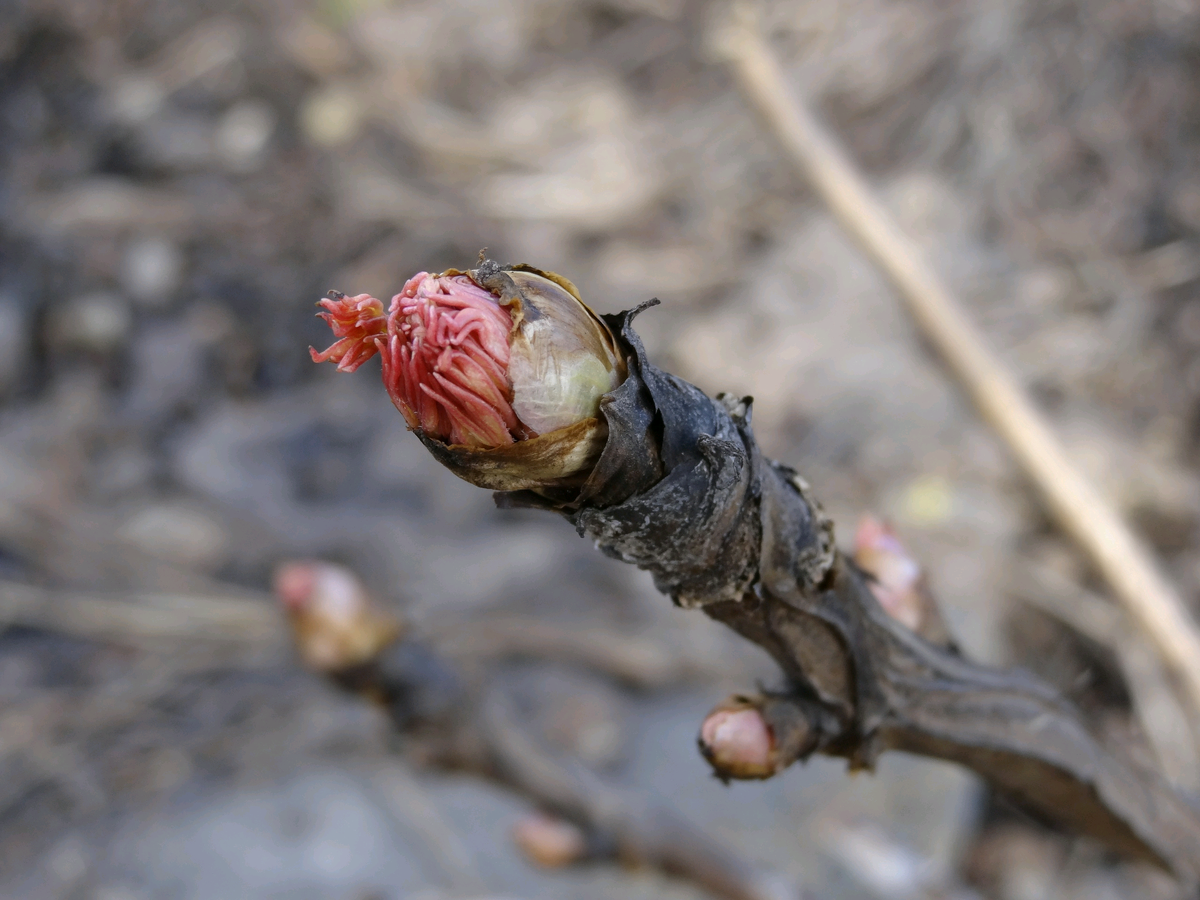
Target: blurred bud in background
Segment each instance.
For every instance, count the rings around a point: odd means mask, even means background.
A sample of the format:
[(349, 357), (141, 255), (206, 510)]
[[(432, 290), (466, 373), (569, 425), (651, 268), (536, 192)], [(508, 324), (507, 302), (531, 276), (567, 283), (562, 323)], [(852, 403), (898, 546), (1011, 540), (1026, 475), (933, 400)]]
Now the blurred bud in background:
[(867, 514), (860, 521), (854, 539), (854, 562), (872, 577), (869, 588), (886, 613), (894, 619), (933, 643), (948, 645), (953, 643), (940, 611), (930, 592), (922, 566), (909, 554), (889, 524)]
[(282, 564), (276, 571), (273, 581), (274, 592), (290, 618), (297, 647), (305, 663), (317, 671), (331, 673), (345, 670), (374, 658), (383, 648), (397, 640), (402, 631), (399, 621), (376, 606), (357, 576), (343, 567), (319, 561), (294, 561)]
[(541, 812), (524, 816), (513, 825), (512, 836), (518, 848), (527, 859), (537, 865), (546, 868), (561, 868), (580, 861), (587, 853), (586, 837), (581, 829), (567, 820)]

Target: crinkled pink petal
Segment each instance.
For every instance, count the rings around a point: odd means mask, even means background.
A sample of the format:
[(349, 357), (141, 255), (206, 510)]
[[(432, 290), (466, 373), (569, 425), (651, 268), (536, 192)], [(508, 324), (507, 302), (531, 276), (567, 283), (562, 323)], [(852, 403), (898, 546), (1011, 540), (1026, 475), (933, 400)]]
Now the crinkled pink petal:
[(407, 281), (385, 314), (381, 303), (367, 295), (352, 297), (336, 294), (321, 302), (323, 317), (338, 340), (324, 352), (310, 351), (314, 361), (334, 361), (342, 371), (353, 371), (377, 353), (381, 356), (383, 381), (388, 394), (410, 427), (445, 442), (480, 448), (501, 446), (532, 435), (512, 409), (512, 386), (508, 375), (511, 316), (490, 292), (478, 286), (467, 275), (435, 276), (422, 272)]
[(510, 315), (489, 292), (478, 286), (465, 275), (435, 276), (422, 272), (410, 279), (392, 300), (387, 319), (387, 340), (374, 342), (382, 355), (384, 388), (409, 425), (445, 442), (483, 448), (512, 443), (515, 438), (530, 436), (512, 410), (512, 388), (508, 376)]

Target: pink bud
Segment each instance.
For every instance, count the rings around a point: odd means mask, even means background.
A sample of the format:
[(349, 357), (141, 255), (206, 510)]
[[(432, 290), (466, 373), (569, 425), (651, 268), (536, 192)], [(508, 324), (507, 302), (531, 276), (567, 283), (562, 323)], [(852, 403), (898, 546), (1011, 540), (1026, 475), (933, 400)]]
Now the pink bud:
[(776, 762), (773, 735), (760, 710), (752, 707), (719, 708), (708, 715), (702, 724), (700, 737), (701, 747), (707, 759), (720, 776), (736, 778), (765, 778), (775, 774)]
[(339, 292), (331, 292), (331, 296), (318, 302), (325, 309), (317, 315), (325, 320), (339, 340), (323, 352), (319, 353), (310, 346), (310, 354), (314, 362), (334, 361), (339, 371), (352, 372), (373, 356), (378, 350), (378, 340), (387, 332), (387, 319), (381, 302), (365, 293), (350, 298)]
[[(415, 274), (392, 300), (385, 318), (379, 301), (366, 295), (350, 298), (334, 293), (320, 313), (340, 340), (321, 354), (310, 348), (314, 361), (336, 361), (340, 370), (351, 371), (379, 352), (385, 389), (411, 429), (419, 432), (428, 447), (463, 478), (498, 489), (513, 490), (578, 482), (595, 462), (606, 436), (600, 412), (600, 397), (618, 387), (627, 372), (621, 349), (603, 319), (588, 309), (569, 280), (524, 266), (502, 266), (482, 259), (478, 270)], [(536, 438), (525, 451), (510, 445)]]
[(524, 816), (515, 824), (512, 832), (513, 840), (524, 855), (535, 864), (548, 868), (559, 868), (577, 862), (585, 856), (587, 848), (585, 835), (577, 826), (563, 819), (540, 813)]
[(298, 648), (306, 663), (319, 671), (338, 671), (367, 661), (395, 639), (400, 631), (397, 620), (375, 607), (363, 585), (353, 573), (342, 567), (318, 561), (295, 561), (283, 564), (276, 570), (273, 586), (277, 597), (289, 616)]

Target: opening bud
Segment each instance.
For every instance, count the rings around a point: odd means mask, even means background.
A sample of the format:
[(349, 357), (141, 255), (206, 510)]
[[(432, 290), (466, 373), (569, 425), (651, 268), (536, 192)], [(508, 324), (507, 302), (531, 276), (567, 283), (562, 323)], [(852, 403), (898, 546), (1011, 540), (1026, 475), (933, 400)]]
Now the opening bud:
[(322, 303), (324, 317), (340, 340), (323, 353), (311, 351), (314, 361), (336, 361), (340, 370), (351, 371), (379, 352), (385, 389), (409, 426), (442, 462), (467, 481), (499, 491), (580, 485), (598, 457), (608, 431), (599, 411), (601, 397), (621, 384), (627, 374), (624, 359), (608, 326), (584, 304), (571, 281), (528, 266), (502, 266), (486, 260), (476, 270), (415, 274), (392, 300), (385, 318), (380, 302), (363, 294), (352, 298), (336, 293)]

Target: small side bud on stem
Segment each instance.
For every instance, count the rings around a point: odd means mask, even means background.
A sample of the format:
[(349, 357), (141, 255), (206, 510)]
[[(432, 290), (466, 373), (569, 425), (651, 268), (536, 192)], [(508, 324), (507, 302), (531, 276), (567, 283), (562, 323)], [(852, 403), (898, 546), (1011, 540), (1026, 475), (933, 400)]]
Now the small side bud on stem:
[(774, 775), (779, 770), (774, 736), (760, 709), (746, 698), (734, 697), (714, 709), (703, 721), (698, 742), (701, 752), (713, 768), (715, 774), (723, 780), (765, 779)]
[(784, 693), (764, 693), (753, 696), (738, 694), (728, 698), (712, 710), (702, 723), (698, 743), (702, 754), (712, 767), (715, 775), (723, 781), (738, 780), (758, 780), (770, 778), (800, 759), (805, 759), (818, 749), (827, 736), (838, 733), (839, 724), (820, 708), (819, 704), (798, 694)]

